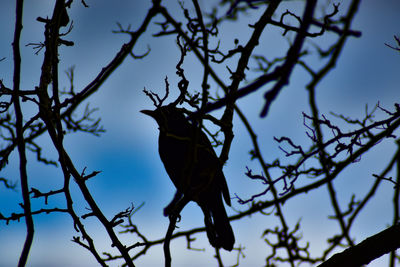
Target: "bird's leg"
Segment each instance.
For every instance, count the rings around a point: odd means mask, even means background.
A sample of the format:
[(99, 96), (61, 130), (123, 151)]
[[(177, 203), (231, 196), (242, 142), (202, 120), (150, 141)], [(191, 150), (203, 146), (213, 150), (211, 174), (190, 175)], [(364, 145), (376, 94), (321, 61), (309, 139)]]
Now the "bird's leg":
[[(163, 211), (163, 215), (166, 217), (172, 215), (176, 210), (176, 208), (179, 202), (182, 198), (183, 197), (183, 193), (178, 190), (177, 190), (174, 196), (174, 197), (170, 203), (165, 207)], [(179, 217), (179, 214), (178, 215)]]

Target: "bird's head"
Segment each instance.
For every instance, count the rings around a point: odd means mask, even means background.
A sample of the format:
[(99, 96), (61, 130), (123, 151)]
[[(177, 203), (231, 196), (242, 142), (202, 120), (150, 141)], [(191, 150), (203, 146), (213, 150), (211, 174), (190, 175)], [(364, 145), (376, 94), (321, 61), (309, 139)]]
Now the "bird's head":
[(173, 131), (177, 130), (181, 127), (184, 127), (188, 122), (186, 118), (180, 110), (174, 106), (170, 105), (165, 105), (167, 106), (162, 106), (157, 108), (154, 110), (141, 110), (140, 112), (149, 116), (156, 120), (156, 121), (160, 128), (160, 130), (166, 130), (170, 131), (172, 129)]

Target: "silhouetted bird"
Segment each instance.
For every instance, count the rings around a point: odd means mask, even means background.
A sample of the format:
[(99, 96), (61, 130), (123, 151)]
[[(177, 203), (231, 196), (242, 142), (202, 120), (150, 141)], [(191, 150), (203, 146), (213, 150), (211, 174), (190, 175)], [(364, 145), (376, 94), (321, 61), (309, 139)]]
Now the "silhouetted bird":
[(234, 235), (227, 216), (222, 199), (223, 197), (227, 205), (231, 205), (228, 187), (222, 170), (222, 166), (212, 146), (205, 133), (201, 131), (187, 119), (181, 111), (173, 106), (169, 105), (160, 107), (153, 111), (149, 110), (142, 110), (141, 112), (154, 118), (158, 123), (160, 132), (159, 139), (159, 151), (160, 157), (169, 176), (177, 189), (174, 199), (164, 210), (164, 215), (167, 216), (174, 212), (174, 208), (183, 195), (191, 200), (196, 202), (201, 208), (205, 217), (204, 219), (208, 238), (211, 245), (217, 248), (223, 248), (226, 250), (231, 251), (235, 242)]

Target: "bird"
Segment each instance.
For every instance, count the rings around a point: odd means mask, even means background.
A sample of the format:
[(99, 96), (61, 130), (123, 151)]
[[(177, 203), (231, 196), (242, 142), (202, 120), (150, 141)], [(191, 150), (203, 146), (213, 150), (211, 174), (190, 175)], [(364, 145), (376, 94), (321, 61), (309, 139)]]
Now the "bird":
[(231, 203), (229, 191), (225, 177), (222, 170), (222, 165), (213, 148), (206, 134), (185, 116), (182, 111), (171, 104), (160, 106), (153, 110), (141, 110), (141, 112), (155, 119), (159, 127), (159, 154), (167, 173), (177, 190), (174, 198), (171, 202), (164, 210), (164, 215), (168, 216), (172, 214), (177, 203), (183, 197), (195, 202), (199, 205), (204, 214), (204, 220), (207, 236), (211, 245), (216, 248), (222, 248), (228, 251), (232, 251), (235, 241), (234, 233), (231, 226), (223, 203), (223, 198), (229, 207)]

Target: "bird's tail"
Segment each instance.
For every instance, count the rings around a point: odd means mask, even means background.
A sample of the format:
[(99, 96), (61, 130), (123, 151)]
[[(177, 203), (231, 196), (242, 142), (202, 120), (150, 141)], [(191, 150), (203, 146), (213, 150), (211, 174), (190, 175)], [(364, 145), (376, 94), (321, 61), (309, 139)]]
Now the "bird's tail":
[(212, 203), (208, 203), (207, 208), (202, 208), (205, 216), (205, 224), (208, 238), (211, 245), (217, 248), (223, 248), (228, 251), (231, 251), (233, 248), (235, 240), (233, 231), (229, 222), (225, 208), (221, 198), (216, 201), (212, 201)]

